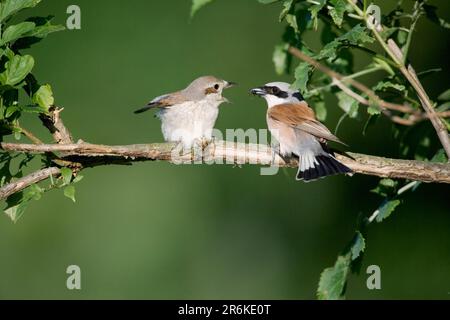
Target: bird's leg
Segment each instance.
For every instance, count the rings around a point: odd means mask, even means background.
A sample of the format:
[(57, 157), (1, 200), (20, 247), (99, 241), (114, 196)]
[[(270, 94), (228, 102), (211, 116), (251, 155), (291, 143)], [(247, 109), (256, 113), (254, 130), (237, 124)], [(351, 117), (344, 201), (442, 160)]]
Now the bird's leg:
[(280, 151), (280, 145), (281, 144), (272, 142), (271, 145), (271, 152), (272, 160), (271, 158), (272, 164), (273, 165), (277, 164), (275, 163), (276, 155), (279, 155), (281, 158)]
[(191, 155), (194, 162), (195, 163), (201, 163), (203, 158), (203, 143), (202, 139), (195, 139), (193, 142), (191, 150)]
[(208, 138), (206, 137), (202, 137), (201, 140), (202, 149), (204, 150), (212, 143), (214, 143), (215, 137)]

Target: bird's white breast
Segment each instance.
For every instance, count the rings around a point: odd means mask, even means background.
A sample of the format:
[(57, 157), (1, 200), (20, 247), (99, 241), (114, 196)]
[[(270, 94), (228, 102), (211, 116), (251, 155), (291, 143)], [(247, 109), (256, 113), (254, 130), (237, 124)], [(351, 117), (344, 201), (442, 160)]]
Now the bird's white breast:
[(190, 148), (193, 144), (195, 140), (199, 140), (203, 138), (211, 139), (213, 129), (219, 112), (218, 107), (220, 103), (209, 101), (203, 101), (193, 102), (189, 101), (160, 110), (156, 115), (161, 119), (162, 125), (162, 132), (166, 141), (181, 141), (186, 148)]

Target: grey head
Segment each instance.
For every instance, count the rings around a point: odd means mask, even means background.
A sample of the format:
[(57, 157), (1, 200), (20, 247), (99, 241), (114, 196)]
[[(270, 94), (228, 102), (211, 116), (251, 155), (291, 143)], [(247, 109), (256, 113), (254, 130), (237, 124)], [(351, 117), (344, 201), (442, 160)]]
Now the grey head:
[(219, 101), (227, 101), (222, 95), (223, 90), (232, 86), (236, 84), (235, 83), (220, 79), (213, 76), (203, 76), (196, 79), (188, 85), (185, 89), (180, 92), (182, 96), (184, 96), (186, 100), (193, 101), (197, 101), (205, 99)]
[(223, 90), (236, 85), (234, 82), (227, 81), (211, 76), (203, 76), (196, 79), (188, 85), (185, 89), (175, 92), (156, 97), (145, 106), (135, 111), (134, 113), (141, 113), (153, 108), (167, 108), (189, 101), (198, 101), (205, 100), (220, 104), (222, 102), (227, 102), (228, 100), (224, 97), (222, 95)]
[(280, 104), (287, 103), (297, 103), (305, 100), (298, 90), (292, 88), (290, 84), (285, 82), (272, 82), (266, 84), (263, 86), (251, 89), (251, 93), (255, 95), (263, 97), (268, 102), (269, 107)]

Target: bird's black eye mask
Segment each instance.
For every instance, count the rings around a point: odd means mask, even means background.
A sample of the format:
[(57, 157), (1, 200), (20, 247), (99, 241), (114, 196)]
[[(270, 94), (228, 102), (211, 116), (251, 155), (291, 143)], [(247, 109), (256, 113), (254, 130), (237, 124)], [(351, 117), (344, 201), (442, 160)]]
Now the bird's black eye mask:
[[(276, 97), (284, 99), (289, 97), (289, 94), (285, 91), (282, 90), (275, 86), (264, 86), (263, 88), (266, 93), (269, 94), (276, 96)], [(293, 97), (297, 98), (299, 101), (303, 101), (304, 99), (300, 92), (295, 92), (293, 95)]]

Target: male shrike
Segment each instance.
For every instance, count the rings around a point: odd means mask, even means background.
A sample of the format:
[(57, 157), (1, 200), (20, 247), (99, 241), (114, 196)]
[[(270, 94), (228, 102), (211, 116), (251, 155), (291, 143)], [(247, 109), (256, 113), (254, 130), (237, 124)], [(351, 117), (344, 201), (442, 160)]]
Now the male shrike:
[(344, 144), (335, 136), (321, 123), (316, 119), (314, 111), (307, 104), (299, 91), (291, 90), (289, 83), (279, 82), (273, 82), (251, 90), (252, 94), (263, 97), (267, 102), (268, 106), (267, 117), (267, 125), (272, 135), (276, 138), (279, 143), (279, 147), (278, 152), (282, 157), (294, 155), (299, 158), (299, 166), (296, 178), (299, 180), (310, 181), (330, 175), (342, 173), (350, 175), (353, 171), (337, 160), (332, 152), (327, 146), (327, 141), (332, 141)]
[(184, 148), (191, 148), (195, 143), (202, 144), (212, 139), (212, 133), (219, 111), (219, 104), (229, 101), (222, 94), (223, 89), (233, 86), (235, 83), (222, 80), (212, 76), (203, 76), (195, 80), (184, 89), (179, 91), (156, 97), (144, 107), (134, 112), (141, 113), (153, 108), (158, 108), (156, 115), (161, 121), (161, 128), (165, 141), (172, 142), (181, 142)]

